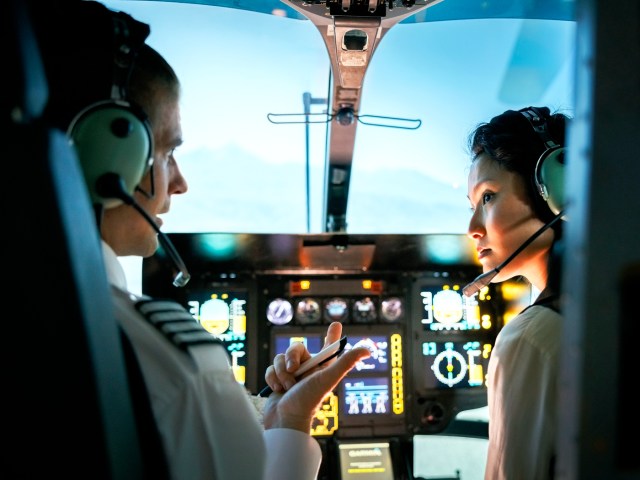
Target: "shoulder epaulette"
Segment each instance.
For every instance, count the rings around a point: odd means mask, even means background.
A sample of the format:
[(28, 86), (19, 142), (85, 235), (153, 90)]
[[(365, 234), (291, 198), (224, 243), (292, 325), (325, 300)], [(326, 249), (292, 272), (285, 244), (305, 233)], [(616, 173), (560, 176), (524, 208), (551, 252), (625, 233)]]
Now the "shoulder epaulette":
[(166, 300), (143, 300), (136, 302), (135, 307), (153, 326), (175, 345), (188, 353), (190, 347), (201, 344), (210, 343), (215, 343), (222, 344), (222, 342), (204, 329), (188, 311), (181, 305), (174, 301)]

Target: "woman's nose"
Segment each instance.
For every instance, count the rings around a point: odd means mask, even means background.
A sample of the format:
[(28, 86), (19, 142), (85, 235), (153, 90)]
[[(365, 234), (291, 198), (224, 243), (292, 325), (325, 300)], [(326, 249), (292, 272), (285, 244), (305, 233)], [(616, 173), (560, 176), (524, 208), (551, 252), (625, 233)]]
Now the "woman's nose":
[(474, 211), (468, 225), (467, 234), (468, 237), (475, 240), (481, 238), (485, 232), (483, 222), (481, 221), (479, 212)]

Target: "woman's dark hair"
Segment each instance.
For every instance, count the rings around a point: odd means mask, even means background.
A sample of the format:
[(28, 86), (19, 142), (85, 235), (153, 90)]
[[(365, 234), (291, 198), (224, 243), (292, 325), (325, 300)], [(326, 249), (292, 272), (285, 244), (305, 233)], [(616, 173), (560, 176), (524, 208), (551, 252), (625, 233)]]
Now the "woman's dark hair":
[[(527, 189), (527, 195), (531, 200), (536, 216), (542, 221), (546, 223), (556, 217), (537, 190), (535, 183), (536, 164), (547, 148), (542, 138), (522, 112), (535, 108), (545, 121), (548, 134), (560, 146), (566, 146), (565, 135), (569, 119), (566, 115), (559, 113), (551, 114), (549, 107), (528, 107), (519, 111), (509, 110), (493, 118), (487, 123), (480, 123), (469, 137), (469, 149), (472, 155), (472, 161), (476, 160), (480, 154), (486, 154), (501, 167), (522, 177)], [(549, 256), (549, 277), (544, 294), (554, 294), (560, 291), (563, 221), (554, 223), (554, 244)]]
[(520, 175), (524, 180), (527, 187), (527, 195), (532, 201), (536, 215), (545, 223), (553, 219), (554, 215), (538, 192), (535, 185), (535, 170), (538, 160), (547, 148), (541, 136), (535, 131), (527, 118), (523, 115), (522, 111), (535, 108), (545, 121), (547, 130), (551, 138), (559, 145), (565, 146), (565, 134), (568, 117), (559, 113), (551, 114), (548, 107), (529, 107), (519, 111), (509, 110), (493, 118), (487, 123), (481, 123), (471, 134), (469, 138), (469, 148), (473, 156), (473, 162), (480, 154), (485, 153), (506, 170)]

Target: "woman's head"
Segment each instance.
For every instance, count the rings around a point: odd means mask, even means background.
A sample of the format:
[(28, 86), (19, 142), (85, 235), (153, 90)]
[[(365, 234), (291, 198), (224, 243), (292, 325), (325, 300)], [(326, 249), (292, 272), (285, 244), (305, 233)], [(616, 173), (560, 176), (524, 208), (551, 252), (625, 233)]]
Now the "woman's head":
[[(469, 177), (468, 195), (474, 212), (469, 225), (468, 235), (475, 241), (479, 258), (485, 272), (496, 268), (541, 227), (555, 216), (537, 191), (534, 180), (536, 165), (540, 157), (547, 149), (542, 137), (533, 127), (521, 111), (510, 110), (477, 127), (469, 139), (472, 161)], [(545, 232), (500, 271), (493, 281), (502, 281), (520, 275), (524, 276), (538, 288), (543, 289), (547, 284), (549, 270), (547, 261), (553, 242), (561, 236), (561, 222), (556, 222), (558, 226)], [(564, 145), (566, 116), (560, 115), (550, 115), (549, 108), (541, 107), (536, 110), (546, 120), (548, 132), (556, 144)]]
[(529, 107), (519, 111), (509, 110), (493, 118), (487, 123), (480, 124), (471, 135), (469, 139), (469, 148), (473, 156), (473, 162), (482, 153), (486, 153), (489, 157), (507, 171), (513, 172), (522, 177), (526, 185), (526, 194), (531, 200), (537, 216), (545, 223), (553, 218), (554, 214), (542, 198), (535, 185), (536, 166), (540, 158), (545, 152), (547, 147), (541, 134), (535, 131), (533, 126), (522, 112), (533, 110), (541, 116), (546, 125), (546, 129), (551, 139), (560, 146), (565, 146), (565, 135), (568, 118), (561, 113), (551, 114), (548, 107)]

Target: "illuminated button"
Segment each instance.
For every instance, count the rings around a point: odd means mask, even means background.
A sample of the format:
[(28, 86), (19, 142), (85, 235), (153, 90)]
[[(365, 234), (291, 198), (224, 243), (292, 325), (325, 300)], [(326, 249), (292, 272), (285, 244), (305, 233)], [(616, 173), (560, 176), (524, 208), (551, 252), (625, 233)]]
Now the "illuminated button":
[(388, 322), (394, 322), (401, 318), (403, 314), (403, 303), (401, 299), (397, 297), (391, 297), (382, 301), (381, 306), (381, 315), (382, 319)]
[(368, 297), (364, 298), (354, 302), (352, 312), (352, 318), (355, 323), (370, 323), (375, 321), (377, 317), (376, 306), (372, 299)]
[(317, 323), (321, 320), (322, 313), (320, 305), (315, 299), (309, 297), (301, 300), (297, 303), (295, 311), (295, 318), (299, 323), (304, 324)]
[(335, 297), (330, 299), (326, 301), (324, 308), (324, 318), (327, 322), (331, 322), (336, 321), (342, 322), (346, 320), (348, 316), (348, 304), (346, 300), (342, 298)]
[(293, 308), (291, 304), (287, 299), (277, 298), (270, 302), (267, 308), (267, 319), (272, 323), (276, 325), (283, 325), (289, 323), (293, 317)]

